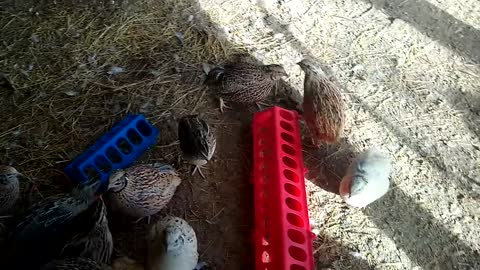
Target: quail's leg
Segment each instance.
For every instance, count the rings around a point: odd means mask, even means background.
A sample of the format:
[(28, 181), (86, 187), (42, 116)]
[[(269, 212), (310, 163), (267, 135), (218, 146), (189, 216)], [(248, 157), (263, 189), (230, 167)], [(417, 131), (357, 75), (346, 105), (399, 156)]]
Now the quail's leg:
[(201, 167), (203, 166), (195, 165), (193, 171), (191, 175), (193, 176), (197, 171), (198, 171), (200, 175), (204, 180), (205, 178), (205, 177), (202, 171), (201, 172)]
[(256, 102), (256, 105), (260, 111), (261, 110), (264, 109), (260, 106), (263, 105), (265, 107), (270, 107), (270, 104), (267, 104), (263, 102)]
[(146, 216), (148, 217), (141, 217), (136, 220), (135, 223), (137, 223), (141, 221), (146, 218), (147, 218), (147, 224), (150, 224), (151, 218), (151, 216)]
[(219, 98), (220, 110), (223, 114), (224, 111), (224, 108), (230, 108), (230, 107), (226, 105), (222, 98)]

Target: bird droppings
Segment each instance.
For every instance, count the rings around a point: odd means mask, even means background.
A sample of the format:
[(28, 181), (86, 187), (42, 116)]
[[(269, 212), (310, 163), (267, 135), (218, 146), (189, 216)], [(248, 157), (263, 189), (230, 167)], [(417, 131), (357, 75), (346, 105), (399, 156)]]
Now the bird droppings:
[(112, 66), (108, 69), (107, 74), (114, 76), (124, 72), (124, 68), (116, 66)]
[(73, 97), (79, 95), (79, 92), (74, 90), (70, 90), (63, 93), (66, 93), (64, 94), (70, 97)]
[(40, 41), (40, 39), (38, 35), (36, 34), (32, 34), (31, 38), (30, 38), (33, 43), (39, 43)]

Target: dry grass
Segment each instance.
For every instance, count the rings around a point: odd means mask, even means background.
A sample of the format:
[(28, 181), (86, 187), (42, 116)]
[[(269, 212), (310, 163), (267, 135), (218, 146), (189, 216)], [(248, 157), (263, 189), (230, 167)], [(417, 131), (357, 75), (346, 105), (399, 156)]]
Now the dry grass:
[[(54, 4), (26, 4), (1, 10), (0, 23), (3, 44), (0, 54), (0, 70), (7, 75), (14, 89), (0, 92), (0, 103), (2, 119), (0, 126), (0, 155), (2, 164), (12, 164), (31, 179), (38, 193), (26, 195), (33, 200), (39, 199), (35, 195), (46, 196), (64, 189), (64, 184), (69, 184), (62, 172), (64, 166), (128, 113), (144, 113), (154, 125), (160, 128), (162, 135), (158, 145), (141, 159), (143, 163), (151, 160), (176, 163), (179, 155), (176, 134), (176, 117), (189, 113), (201, 113), (206, 119), (211, 119), (213, 107), (211, 96), (202, 85), (202, 63), (217, 62), (239, 49), (228, 47), (217, 39), (212, 27), (193, 3), (186, 1), (163, 1), (161, 5), (153, 1), (139, 1), (127, 5), (95, 2), (70, 4), (67, 0)], [(194, 223), (218, 223), (219, 217), (224, 211), (217, 198), (206, 197), (214, 201), (204, 202), (211, 207), (205, 208), (201, 202), (197, 203), (203, 212), (199, 213), (192, 194), (196, 188), (185, 174), (183, 190), (187, 199), (180, 198), (166, 212), (174, 211)], [(127, 222), (126, 226), (134, 229), (135, 234), (115, 228), (118, 252), (130, 253), (143, 250), (142, 241), (146, 227), (142, 224), (134, 226)], [(200, 243), (201, 253), (205, 254), (214, 240)], [(123, 72), (116, 74), (108, 74), (113, 68), (121, 68)], [(212, 120), (214, 124), (226, 126), (228, 121)], [(200, 239), (204, 239), (208, 231), (198, 233)], [(112, 221), (114, 226), (123, 223), (120, 219)], [(198, 193), (209, 189), (201, 184)], [(179, 169), (188, 173), (189, 167), (184, 166)]]
[[(201, 63), (211, 61), (218, 57), (224, 57), (230, 52), (208, 32), (199, 32), (187, 22), (188, 14), (182, 11), (190, 4), (168, 1), (164, 4), (169, 7), (139, 3), (126, 9), (117, 9), (106, 12), (99, 11), (94, 4), (87, 6), (70, 6), (60, 3), (39, 9), (3, 12), (0, 22), (5, 49), (2, 53), (0, 67), (15, 87), (14, 93), (3, 93), (1, 106), (5, 121), (0, 122), (0, 146), (2, 150), (2, 162), (15, 164), (29, 176), (47, 180), (60, 174), (59, 170), (70, 160), (96, 138), (109, 129), (112, 124), (128, 113), (145, 113), (155, 125), (172, 112), (179, 114), (185, 113), (187, 108), (195, 110), (204, 106), (208, 96), (201, 86), (179, 83), (181, 73), (189, 72), (199, 76)], [(108, 75), (111, 66), (120, 67), (125, 71), (117, 75)], [(180, 32), (183, 36), (181, 40), (176, 37)]]

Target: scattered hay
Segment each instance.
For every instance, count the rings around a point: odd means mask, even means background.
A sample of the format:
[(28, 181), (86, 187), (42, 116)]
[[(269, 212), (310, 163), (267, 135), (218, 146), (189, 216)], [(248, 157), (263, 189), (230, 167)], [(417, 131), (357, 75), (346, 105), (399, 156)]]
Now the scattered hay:
[[(116, 5), (85, 1), (75, 4), (59, 0), (55, 4), (41, 3), (37, 5), (29, 3), (8, 7), (1, 12), (2, 46), (0, 61), (0, 70), (13, 86), (13, 90), (0, 92), (0, 109), (4, 119), (0, 123), (0, 163), (10, 164), (30, 178), (37, 192), (25, 195), (33, 201), (40, 197), (60, 192), (68, 182), (63, 173), (63, 168), (72, 160), (128, 113), (142, 113), (163, 132), (159, 143), (143, 157), (140, 162), (159, 161), (176, 164), (179, 154), (176, 136), (176, 118), (187, 113), (200, 113), (211, 121), (214, 108), (210, 94), (202, 84), (202, 63), (215, 63), (240, 49), (227, 46), (217, 38), (203, 13), (193, 1), (164, 1), (160, 4), (153, 1), (137, 1), (133, 4), (123, 3)], [(177, 196), (178, 202), (165, 211), (186, 217), (195, 226), (200, 239), (206, 240), (199, 243), (204, 254), (214, 242), (204, 239), (211, 233), (207, 228), (223, 228), (225, 210), (219, 203), (221, 195), (193, 195), (194, 188), (189, 178), (184, 177), (184, 186)], [(146, 228), (144, 224), (122, 224), (121, 219), (112, 218), (113, 231), (116, 236), (118, 254), (127, 253), (140, 258), (143, 250), (142, 239)], [(197, 192), (210, 192), (210, 184), (201, 182)], [(223, 261), (222, 256), (229, 251), (217, 245), (221, 253), (217, 260)], [(179, 171), (188, 171), (187, 166), (180, 166)], [(216, 119), (216, 123), (225, 125), (224, 121)], [(214, 185), (221, 189), (221, 182)]]

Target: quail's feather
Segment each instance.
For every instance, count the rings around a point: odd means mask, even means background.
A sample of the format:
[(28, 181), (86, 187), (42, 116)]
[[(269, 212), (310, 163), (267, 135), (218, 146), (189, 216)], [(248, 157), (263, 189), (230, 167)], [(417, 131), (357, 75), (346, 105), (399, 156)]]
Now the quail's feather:
[(387, 193), (390, 185), (389, 178), (391, 170), (391, 163), (389, 158), (384, 154), (376, 150), (372, 149), (360, 154), (351, 164), (341, 182), (339, 191), (340, 195), (345, 201), (348, 204), (355, 207), (364, 207), (377, 200)]
[(189, 115), (180, 119), (178, 127), (178, 135), (180, 143), (180, 147), (183, 153), (183, 158), (191, 164), (195, 166), (195, 168), (192, 175), (198, 170), (202, 177), (205, 177), (201, 171), (201, 167), (211, 160), (216, 148), (216, 140), (214, 132), (205, 121), (194, 115)]
[(102, 200), (98, 200), (91, 208), (91, 213), (89, 217), (93, 221), (89, 229), (77, 235), (63, 248), (61, 257), (66, 258), (79, 256), (85, 258), (91, 259), (100, 263), (108, 264), (113, 251), (113, 244), (112, 235), (108, 227), (107, 212), (106, 207)]
[(22, 176), (16, 169), (10, 166), (0, 166), (0, 213), (4, 213), (12, 208), (19, 197), (19, 180)]
[(164, 164), (155, 164), (151, 165), (145, 164), (131, 167), (124, 170), (119, 170), (115, 172), (110, 176), (108, 198), (114, 210), (132, 217), (142, 218), (150, 216), (157, 213), (166, 206), (173, 196), (177, 188), (181, 181), (175, 169), (168, 165)]
[(223, 100), (240, 103), (256, 103), (262, 101), (268, 96), (278, 80), (287, 75), (283, 67), (279, 65), (258, 65), (250, 62), (240, 55), (235, 55), (231, 61), (222, 67), (218, 66), (210, 70), (207, 75), (206, 83), (216, 88), (217, 94), (220, 99), (220, 108), (223, 112), (224, 105)]
[(304, 59), (299, 64), (305, 73), (304, 88), (304, 98), (303, 102), (304, 118), (307, 126), (310, 132), (315, 145), (319, 146), (323, 143), (336, 143), (342, 134), (345, 121), (345, 106), (339, 89), (331, 82), (330, 82), (325, 74), (317, 64), (308, 59)]
[[(45, 199), (30, 208), (22, 218), (20, 223), (14, 228), (9, 238), (10, 246), (8, 256), (9, 269), (35, 269), (53, 259), (59, 255), (64, 245), (76, 234), (85, 227), (87, 220), (81, 216), (98, 198), (96, 193), (100, 185), (99, 181), (94, 181), (80, 186), (74, 189), (71, 193), (54, 196)], [(37, 245), (41, 243), (41, 248)]]
[(146, 270), (193, 270), (196, 266), (198, 261), (197, 240), (195, 232), (191, 226), (184, 220), (177, 217), (167, 216), (153, 226), (148, 236), (147, 237), (148, 247), (146, 263)]
[(99, 263), (93, 260), (85, 258), (77, 257), (79, 258), (71, 258), (63, 260), (55, 260), (51, 262), (44, 266), (41, 270), (111, 270), (112, 268), (107, 265)]

